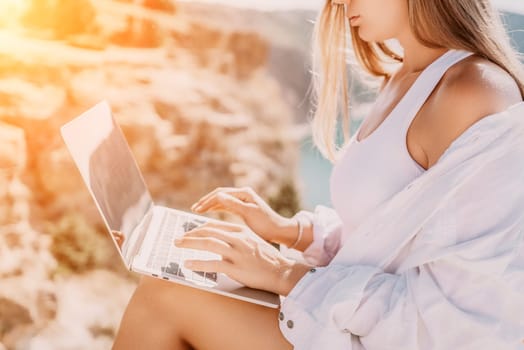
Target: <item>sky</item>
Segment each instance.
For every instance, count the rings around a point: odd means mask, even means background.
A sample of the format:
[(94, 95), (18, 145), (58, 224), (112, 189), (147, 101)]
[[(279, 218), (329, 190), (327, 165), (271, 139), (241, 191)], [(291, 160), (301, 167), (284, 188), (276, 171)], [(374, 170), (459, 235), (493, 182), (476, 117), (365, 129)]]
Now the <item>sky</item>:
[[(199, 0), (197, 1), (204, 2), (227, 4), (232, 6), (241, 7), (253, 8), (261, 10), (279, 10), (302, 9), (308, 9), (315, 10), (320, 9), (324, 1), (325, 0)], [(491, 0), (494, 4), (502, 9), (518, 12), (524, 14), (524, 0)]]

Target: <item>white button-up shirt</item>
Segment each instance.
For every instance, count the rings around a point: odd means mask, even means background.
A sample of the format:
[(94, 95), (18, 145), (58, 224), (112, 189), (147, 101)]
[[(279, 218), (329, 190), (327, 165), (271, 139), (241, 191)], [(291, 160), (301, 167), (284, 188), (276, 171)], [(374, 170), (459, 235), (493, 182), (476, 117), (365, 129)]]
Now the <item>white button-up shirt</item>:
[(395, 195), (383, 203), (357, 227), (343, 244), (339, 244), (341, 225), (340, 214), (329, 208), (318, 206), (313, 213), (300, 212), (313, 222), (314, 241), (304, 253), (305, 260), (318, 266), (303, 277), (283, 301), (279, 319), (281, 332), (298, 350), (313, 349), (375, 349), (379, 350), (442, 349), (448, 350), (485, 349), (524, 349), (524, 101), (502, 112), (486, 116), (471, 126), (448, 147), (437, 163)]

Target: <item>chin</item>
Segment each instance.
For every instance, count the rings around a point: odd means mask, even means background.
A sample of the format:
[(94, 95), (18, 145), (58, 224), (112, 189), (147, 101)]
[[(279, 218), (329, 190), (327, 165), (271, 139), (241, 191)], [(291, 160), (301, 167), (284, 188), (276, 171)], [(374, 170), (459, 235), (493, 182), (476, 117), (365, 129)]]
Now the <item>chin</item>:
[(357, 32), (360, 39), (366, 42), (370, 42), (374, 41), (374, 36), (361, 28), (363, 27), (357, 27)]
[(366, 42), (382, 42), (390, 38), (390, 36), (381, 35), (377, 33), (370, 32), (364, 29), (360, 26), (357, 27), (357, 32), (360, 39)]

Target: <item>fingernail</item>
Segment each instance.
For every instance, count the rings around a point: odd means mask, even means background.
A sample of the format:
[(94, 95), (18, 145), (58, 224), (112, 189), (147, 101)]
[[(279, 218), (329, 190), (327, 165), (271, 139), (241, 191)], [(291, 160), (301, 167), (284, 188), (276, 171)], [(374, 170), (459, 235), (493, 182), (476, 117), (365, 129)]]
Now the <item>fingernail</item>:
[(193, 267), (193, 263), (190, 261), (186, 261), (184, 264), (185, 267), (187, 268), (191, 268)]
[(180, 244), (183, 240), (184, 239), (178, 238), (174, 239), (175, 246), (176, 245)]

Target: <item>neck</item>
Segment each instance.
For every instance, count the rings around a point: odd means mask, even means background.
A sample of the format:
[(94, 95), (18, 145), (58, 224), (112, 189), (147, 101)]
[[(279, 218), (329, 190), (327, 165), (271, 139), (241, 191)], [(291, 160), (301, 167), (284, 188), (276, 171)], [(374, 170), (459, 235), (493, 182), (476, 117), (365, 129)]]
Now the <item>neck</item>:
[(407, 74), (420, 72), (448, 50), (448, 48), (432, 48), (425, 46), (416, 40), (416, 38), (410, 33), (407, 35), (399, 36), (398, 40), (404, 51), (404, 59), (401, 70)]

